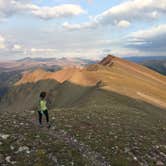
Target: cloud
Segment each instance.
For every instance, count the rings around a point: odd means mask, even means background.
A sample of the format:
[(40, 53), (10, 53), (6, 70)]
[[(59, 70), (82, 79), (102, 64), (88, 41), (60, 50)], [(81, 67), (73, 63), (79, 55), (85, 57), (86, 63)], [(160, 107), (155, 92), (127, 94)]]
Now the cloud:
[(57, 49), (51, 48), (43, 48), (39, 47), (41, 48), (37, 47), (39, 48), (31, 47), (33, 48), (25, 48), (23, 56), (25, 57), (29, 56), (30, 57), (55, 57), (57, 53)]
[(66, 22), (62, 24), (63, 27), (69, 30), (74, 30), (88, 28), (96, 28), (97, 24), (96, 24), (93, 22), (89, 22), (81, 24), (70, 24), (67, 22)]
[(130, 26), (130, 22), (125, 20), (121, 20), (121, 21), (117, 23), (117, 26), (121, 28), (128, 28)]
[(4, 18), (12, 15), (15, 11), (15, 9), (12, 5), (13, 1), (9, 0), (0, 0), (0, 18)]
[(144, 30), (140, 30), (136, 32), (131, 33), (127, 38), (128, 38), (128, 42), (126, 46), (129, 47), (144, 51), (153, 51), (157, 52), (157, 51), (161, 52), (165, 52), (166, 50), (165, 44), (166, 42), (166, 24), (161, 24), (161, 25), (149, 28), (149, 29)]
[(162, 13), (164, 13), (166, 10), (166, 0), (157, 0), (159, 1), (153, 0), (148, 0), (144, 1), (140, 0), (132, 0), (125, 2), (111, 8), (107, 10), (101, 14), (96, 17), (96, 19), (98, 19), (102, 22), (106, 22), (110, 21), (111, 18), (114, 18), (118, 20), (124, 20), (122, 19), (133, 21), (136, 19), (151, 19), (156, 18), (157, 14)]
[(18, 44), (14, 44), (13, 46), (13, 50), (21, 50), (22, 48), (22, 46)]
[(69, 17), (74, 16), (85, 13), (85, 12), (80, 6), (76, 5), (68, 4), (64, 4), (66, 5), (62, 5), (53, 7), (45, 7), (31, 6), (27, 6), (27, 8), (29, 8), (31, 13), (36, 16), (41, 18), (42, 19), (51, 19), (56, 18)]
[(4, 37), (0, 35), (0, 49), (4, 49), (6, 47), (5, 44), (5, 38)]
[(114, 6), (100, 14), (92, 18), (92, 21), (88, 21), (90, 22), (85, 24), (84, 23), (78, 24), (68, 24), (68, 26), (64, 27), (70, 29), (70, 27), (74, 27), (71, 29), (78, 29), (94, 27), (94, 25), (97, 26), (115, 25), (120, 26), (125, 28), (129, 26), (131, 22), (137, 22), (141, 20), (145, 21), (149, 20), (153, 20), (161, 17), (162, 16), (166, 15), (166, 0), (148, 0), (144, 1), (140, 0), (129, 0), (127, 1), (122, 3), (118, 5)]
[(85, 10), (80, 7), (79, 5), (69, 4), (65, 4), (51, 7), (45, 6), (38, 6), (34, 4), (26, 2), (26, 0), (23, 4), (23, 1), (9, 0), (0, 0), (0, 16), (1, 20), (3, 18), (9, 17), (15, 14), (20, 13), (29, 13), (33, 15), (42, 19), (50, 19), (59, 18), (70, 17), (78, 15), (85, 13)]

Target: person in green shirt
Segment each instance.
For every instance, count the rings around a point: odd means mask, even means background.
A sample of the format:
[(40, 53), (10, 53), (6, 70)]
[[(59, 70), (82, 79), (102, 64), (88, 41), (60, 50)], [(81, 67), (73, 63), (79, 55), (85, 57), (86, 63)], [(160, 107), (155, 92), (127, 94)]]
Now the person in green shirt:
[(42, 115), (45, 115), (47, 123), (47, 127), (50, 128), (49, 120), (49, 116), (47, 106), (46, 96), (46, 92), (42, 92), (40, 93), (39, 108), (38, 112), (39, 118), (39, 123), (41, 127), (42, 125)]

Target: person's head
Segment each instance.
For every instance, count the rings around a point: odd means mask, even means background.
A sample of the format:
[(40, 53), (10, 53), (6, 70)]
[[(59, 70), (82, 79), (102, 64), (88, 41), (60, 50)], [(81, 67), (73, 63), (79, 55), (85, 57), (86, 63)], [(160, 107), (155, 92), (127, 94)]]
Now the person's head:
[(41, 92), (40, 94), (40, 98), (43, 99), (45, 99), (46, 95), (46, 92)]

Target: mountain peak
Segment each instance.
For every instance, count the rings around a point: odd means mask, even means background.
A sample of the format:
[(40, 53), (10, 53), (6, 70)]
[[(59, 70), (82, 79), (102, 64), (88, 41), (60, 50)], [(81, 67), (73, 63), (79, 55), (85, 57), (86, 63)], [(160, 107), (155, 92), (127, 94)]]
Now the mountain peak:
[(113, 59), (117, 58), (116, 57), (112, 55), (108, 55), (108, 56), (103, 59), (103, 60), (98, 63), (105, 66), (109, 65), (112, 65), (113, 63)]

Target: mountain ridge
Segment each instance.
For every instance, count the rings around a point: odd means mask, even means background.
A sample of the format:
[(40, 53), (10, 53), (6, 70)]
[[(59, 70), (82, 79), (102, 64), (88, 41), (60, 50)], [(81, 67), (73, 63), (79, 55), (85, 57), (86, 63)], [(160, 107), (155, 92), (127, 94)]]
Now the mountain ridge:
[[(112, 165), (129, 166), (151, 165), (166, 164), (165, 154), (166, 120), (166, 111), (162, 107), (162, 101), (165, 101), (165, 84), (159, 81), (164, 81), (165, 77), (146, 68), (120, 59), (108, 56), (101, 64), (95, 64), (82, 68), (68, 68), (55, 72), (49, 72), (42, 69), (25, 73), (21, 80), (26, 79), (22, 83), (12, 86), (5, 95), (0, 102), (0, 126), (2, 130), (0, 134), (1, 150), (3, 152), (0, 156), (2, 159), (1, 163), (5, 164), (10, 161), (22, 165), (50, 165), (62, 165), (67, 166), (71, 163), (77, 165), (100, 165), (104, 163)], [(37, 116), (39, 96), (42, 90), (47, 92), (47, 103), (50, 119), (51, 127), (49, 130), (44, 127), (39, 129)], [(45, 120), (43, 124), (45, 127)]]
[(72, 68), (68, 68), (55, 72), (47, 72), (39, 70), (33, 72), (27, 73), (14, 85), (19, 85), (27, 83), (32, 83), (41, 80), (52, 79), (61, 83), (66, 81), (83, 86), (96, 86), (97, 83), (101, 83), (103, 89), (114, 91), (123, 95), (129, 96), (137, 99), (138, 98), (150, 103), (153, 103), (159, 106), (166, 107), (165, 103), (166, 97), (166, 77), (163, 76), (145, 67), (111, 55), (109, 55), (97, 64), (86, 66), (88, 67), (80, 68), (76, 67)]
[[(2, 163), (6, 164), (5, 156), (11, 156), (11, 161), (21, 165), (33, 165), (34, 163), (37, 165), (61, 165), (68, 166), (71, 162), (77, 165), (101, 165), (103, 162), (111, 165), (130, 166), (137, 166), (149, 164), (154, 166), (159, 161), (166, 164), (166, 160), (162, 157), (165, 152), (165, 141), (166, 131), (165, 127), (166, 121), (166, 114), (165, 110), (142, 101), (131, 98), (117, 93), (102, 89), (97, 86), (80, 86), (67, 81), (60, 83), (53, 80), (45, 80), (34, 83), (29, 83), (13, 87), (8, 94), (3, 100), (7, 105), (1, 106), (0, 119), (1, 117), (0, 126), (2, 129), (0, 137), (1, 142), (2, 159)], [(32, 106), (38, 104), (39, 95), (42, 90), (47, 92), (47, 97), (50, 120), (52, 126), (49, 130), (44, 127), (40, 129), (37, 124), (36, 114), (38, 109)], [(20, 150), (25, 148), (25, 151)], [(2, 139), (8, 137), (6, 140)], [(30, 155), (31, 160), (28, 159)]]

